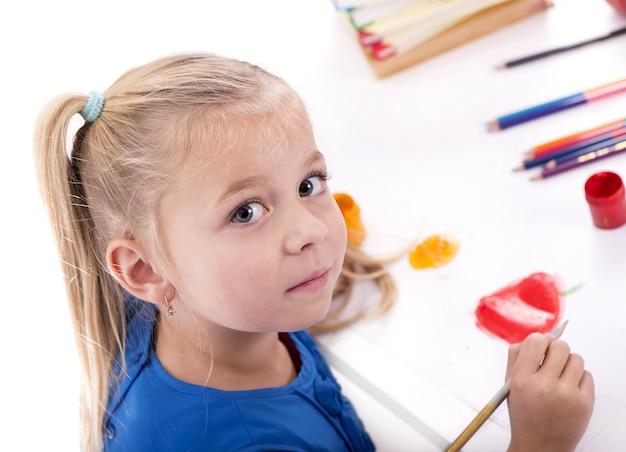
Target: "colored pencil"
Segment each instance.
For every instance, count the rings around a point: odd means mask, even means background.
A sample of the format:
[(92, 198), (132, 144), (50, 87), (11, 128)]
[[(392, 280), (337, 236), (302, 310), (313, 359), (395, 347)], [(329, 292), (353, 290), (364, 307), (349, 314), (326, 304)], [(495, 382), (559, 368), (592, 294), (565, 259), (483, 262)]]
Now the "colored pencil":
[(574, 152), (569, 153), (551, 159), (544, 164), (543, 169), (551, 169), (568, 161), (576, 159), (579, 157), (591, 154), (593, 152), (599, 151), (605, 148), (609, 148), (613, 146), (618, 146), (622, 145), (626, 146), (626, 137), (620, 136), (588, 147), (584, 147)]
[(621, 92), (626, 91), (626, 79), (622, 79), (598, 87), (567, 96), (516, 112), (505, 115), (489, 122), (487, 127), (491, 131), (496, 131), (508, 128), (574, 107), (595, 101)]
[[(481, 411), (477, 415), (461, 434), (451, 444), (446, 450), (446, 452), (458, 452), (477, 431), (484, 423), (495, 411), (503, 401), (507, 399), (510, 393), (510, 378), (508, 378), (504, 385)], [(567, 320), (554, 328), (550, 333), (558, 339), (562, 334), (568, 322)]]
[(542, 180), (556, 175), (602, 159), (620, 154), (626, 151), (626, 140), (610, 146), (604, 147), (600, 149), (567, 161), (549, 168), (545, 168), (538, 174), (531, 178), (531, 180)]
[(596, 138), (626, 128), (626, 117), (619, 120), (604, 124), (596, 127), (572, 134), (535, 146), (524, 154), (529, 159), (535, 158), (561, 150)]
[(621, 35), (626, 34), (626, 27), (624, 27), (604, 35), (573, 44), (544, 51), (534, 54), (509, 61), (498, 66), (498, 69), (506, 69), (528, 63), (554, 55), (562, 53), (589, 45), (595, 43), (607, 40)]
[(608, 146), (615, 144), (626, 138), (626, 128), (625, 128), (603, 136), (589, 140), (585, 142), (568, 147), (552, 153), (542, 155), (532, 159), (527, 159), (518, 167), (513, 171), (522, 171), (542, 165), (549, 164), (554, 161), (559, 163), (599, 149)]

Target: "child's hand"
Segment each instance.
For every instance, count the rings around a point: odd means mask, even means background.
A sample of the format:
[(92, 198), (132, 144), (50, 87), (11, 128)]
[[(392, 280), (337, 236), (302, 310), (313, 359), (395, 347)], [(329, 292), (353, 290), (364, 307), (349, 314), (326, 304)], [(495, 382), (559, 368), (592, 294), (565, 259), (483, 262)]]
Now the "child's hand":
[(594, 399), (594, 383), (591, 374), (584, 369), (584, 363), (581, 356), (570, 352), (568, 344), (549, 335), (532, 333), (523, 342), (510, 346), (506, 375), (510, 380), (510, 394), (508, 399), (511, 427), (511, 440), (508, 452), (533, 451), (573, 451), (587, 428), (593, 409)]

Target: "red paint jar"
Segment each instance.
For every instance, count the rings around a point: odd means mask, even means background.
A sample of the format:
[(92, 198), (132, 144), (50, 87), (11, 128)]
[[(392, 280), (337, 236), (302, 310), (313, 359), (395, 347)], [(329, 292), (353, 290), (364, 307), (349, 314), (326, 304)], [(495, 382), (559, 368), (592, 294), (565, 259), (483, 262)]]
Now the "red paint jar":
[(584, 186), (586, 198), (589, 205), (594, 225), (599, 228), (604, 229), (611, 229), (619, 227), (626, 223), (626, 199), (624, 186), (622, 180), (618, 174), (606, 171), (597, 173), (589, 177)]

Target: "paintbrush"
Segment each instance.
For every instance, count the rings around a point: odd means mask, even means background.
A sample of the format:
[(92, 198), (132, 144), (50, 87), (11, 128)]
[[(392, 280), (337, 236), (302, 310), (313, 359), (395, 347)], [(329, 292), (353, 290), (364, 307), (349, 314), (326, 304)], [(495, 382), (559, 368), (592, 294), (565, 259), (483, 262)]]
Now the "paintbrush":
[[(495, 411), (503, 401), (507, 399), (510, 393), (510, 377), (502, 387), (482, 410), (477, 415), (450, 446), (446, 450), (446, 452), (458, 452), (477, 431), (483, 424)], [(565, 321), (557, 326), (550, 332), (557, 340), (563, 332), (568, 322), (569, 321)]]

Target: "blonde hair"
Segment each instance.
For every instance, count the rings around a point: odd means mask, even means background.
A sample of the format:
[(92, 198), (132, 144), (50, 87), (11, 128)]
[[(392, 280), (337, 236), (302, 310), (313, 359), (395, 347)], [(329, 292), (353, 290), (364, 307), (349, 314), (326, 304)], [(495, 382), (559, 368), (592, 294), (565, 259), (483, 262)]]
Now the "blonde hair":
[[(283, 80), (254, 65), (210, 54), (185, 54), (165, 57), (128, 71), (104, 92), (104, 109), (93, 123), (86, 122), (76, 133), (70, 155), (66, 143), (71, 119), (82, 110), (88, 99), (84, 94), (63, 94), (48, 104), (37, 122), (35, 140), (36, 159), (40, 188), (51, 218), (65, 280), (83, 373), (81, 392), (81, 441), (83, 450), (101, 450), (103, 445), (103, 425), (112, 370), (116, 359), (123, 360), (125, 344), (125, 316), (122, 287), (108, 270), (105, 260), (106, 246), (113, 237), (125, 237), (143, 240), (155, 249), (165, 262), (167, 254), (159, 219), (159, 201), (166, 188), (171, 189), (182, 169), (191, 170), (193, 154), (209, 143), (219, 152), (235, 139), (242, 126), (252, 124), (269, 136), (296, 120), (308, 126), (309, 122), (302, 100)], [(383, 288), (381, 310), (388, 309), (396, 288), (381, 265), (357, 250), (347, 252), (343, 273), (337, 287), (340, 293), (347, 293), (356, 277), (376, 277)], [(330, 328), (341, 327), (348, 323), (331, 322)]]

